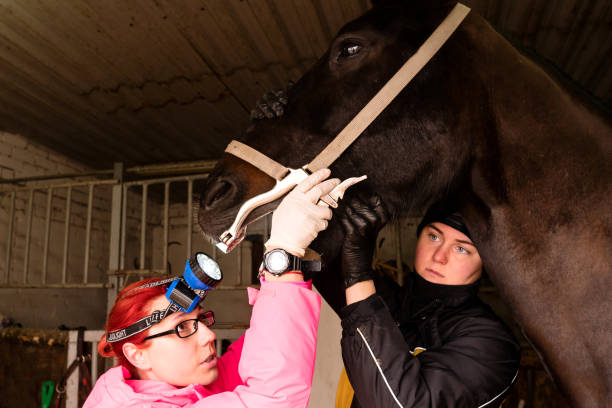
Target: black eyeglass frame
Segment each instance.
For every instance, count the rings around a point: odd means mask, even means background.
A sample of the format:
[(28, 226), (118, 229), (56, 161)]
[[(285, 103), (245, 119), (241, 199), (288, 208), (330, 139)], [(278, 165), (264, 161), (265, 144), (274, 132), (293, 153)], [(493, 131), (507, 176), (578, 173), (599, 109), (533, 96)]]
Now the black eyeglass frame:
[[(197, 318), (184, 320), (178, 323), (173, 329), (158, 333), (144, 338), (143, 341), (172, 334), (176, 334), (180, 338), (187, 338), (195, 334), (198, 330), (198, 323), (203, 323), (207, 327), (211, 327), (215, 322), (214, 311), (210, 310), (199, 314)], [(186, 336), (180, 336), (178, 328), (180, 325), (192, 321), (194, 322), (194, 331)], [(213, 322), (209, 325), (204, 322), (211, 317)]]

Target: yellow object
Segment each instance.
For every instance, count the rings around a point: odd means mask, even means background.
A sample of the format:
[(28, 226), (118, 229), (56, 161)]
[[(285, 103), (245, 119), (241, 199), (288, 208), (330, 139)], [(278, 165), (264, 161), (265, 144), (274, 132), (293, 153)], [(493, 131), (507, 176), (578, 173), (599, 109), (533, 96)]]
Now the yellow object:
[[(346, 369), (343, 367), (338, 384), (336, 396), (335, 408), (350, 408), (354, 395), (354, 391), (347, 376)], [(414, 351), (411, 351), (411, 354), (415, 356), (426, 350), (421, 347), (416, 347)]]
[(343, 367), (339, 381), (337, 390), (335, 408), (350, 408), (354, 395), (354, 391), (349, 381), (345, 368)]

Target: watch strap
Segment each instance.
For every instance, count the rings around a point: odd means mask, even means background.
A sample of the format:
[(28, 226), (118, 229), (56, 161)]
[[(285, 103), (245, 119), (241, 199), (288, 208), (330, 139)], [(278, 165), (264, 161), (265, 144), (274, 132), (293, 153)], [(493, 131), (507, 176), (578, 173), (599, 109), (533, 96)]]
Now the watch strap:
[(304, 272), (320, 272), (321, 270), (321, 261), (319, 260), (302, 260), (302, 269), (300, 269)]

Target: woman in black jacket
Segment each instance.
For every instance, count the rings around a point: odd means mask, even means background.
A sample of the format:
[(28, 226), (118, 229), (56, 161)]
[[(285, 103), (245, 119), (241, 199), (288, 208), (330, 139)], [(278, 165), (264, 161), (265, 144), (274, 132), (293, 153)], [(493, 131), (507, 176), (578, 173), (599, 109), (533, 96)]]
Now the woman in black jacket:
[(349, 379), (355, 391), (352, 407), (374, 408), (379, 407), (498, 407), (517, 375), (520, 356), (520, 348), (510, 331), (494, 313), (476, 296), (483, 265), (480, 256), (460, 215), (439, 204), (430, 208), (417, 230), (418, 239), (415, 257), (415, 273), (410, 273), (403, 288), (388, 280), (375, 280), (371, 265), (377, 234), (387, 220), (383, 204), (377, 198), (368, 203), (353, 201), (349, 203), (341, 220), (346, 234), (342, 250), (342, 272), (345, 280), (347, 305), (342, 312), (342, 355)]

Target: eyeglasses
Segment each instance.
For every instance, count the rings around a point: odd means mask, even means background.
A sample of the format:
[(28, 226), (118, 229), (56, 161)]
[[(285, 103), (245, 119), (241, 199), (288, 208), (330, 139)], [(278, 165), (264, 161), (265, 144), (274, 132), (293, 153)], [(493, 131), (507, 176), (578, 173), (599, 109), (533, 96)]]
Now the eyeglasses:
[(209, 327), (213, 325), (215, 321), (214, 315), (213, 311), (206, 311), (206, 312), (199, 314), (197, 318), (193, 319), (189, 319), (182, 321), (176, 325), (174, 329), (155, 334), (147, 337), (142, 340), (144, 341), (155, 338), (172, 334), (176, 334), (179, 338), (185, 338), (190, 336), (197, 332), (198, 328), (198, 321)]

